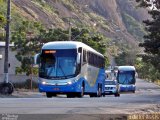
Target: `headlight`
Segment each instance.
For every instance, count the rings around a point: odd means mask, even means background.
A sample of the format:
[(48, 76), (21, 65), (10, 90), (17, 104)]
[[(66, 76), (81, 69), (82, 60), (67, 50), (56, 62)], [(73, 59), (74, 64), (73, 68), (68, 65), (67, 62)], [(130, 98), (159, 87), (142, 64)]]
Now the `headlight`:
[(73, 83), (70, 81), (68, 82), (66, 83), (70, 85)]
[(66, 83), (70, 85), (76, 82), (76, 80), (70, 80), (72, 81), (69, 81)]
[(41, 83), (44, 85), (47, 83), (44, 81)]

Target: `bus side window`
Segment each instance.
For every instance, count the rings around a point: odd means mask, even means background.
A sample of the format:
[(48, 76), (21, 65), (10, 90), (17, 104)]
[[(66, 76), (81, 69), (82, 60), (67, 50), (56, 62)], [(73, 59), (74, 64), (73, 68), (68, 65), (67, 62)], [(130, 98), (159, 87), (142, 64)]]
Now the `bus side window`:
[(87, 54), (86, 50), (83, 50), (83, 63), (85, 64), (87, 61), (87, 55), (86, 52)]

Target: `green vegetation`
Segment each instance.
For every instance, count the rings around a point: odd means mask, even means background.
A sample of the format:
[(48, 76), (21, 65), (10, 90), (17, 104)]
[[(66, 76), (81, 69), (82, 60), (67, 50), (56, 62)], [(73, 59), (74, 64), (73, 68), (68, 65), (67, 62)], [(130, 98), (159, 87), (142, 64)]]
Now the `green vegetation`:
[[(65, 21), (63, 17), (59, 13), (58, 9), (54, 8), (55, 5), (51, 4), (48, 4), (51, 2), (47, 2), (44, 0), (31, 0), (32, 4), (39, 9), (40, 9), (49, 16), (48, 17), (52, 16), (53, 18), (53, 28), (51, 27), (52, 29), (46, 29), (41, 23), (35, 22), (32, 20), (25, 18), (23, 14), (24, 11), (13, 4), (12, 5), (12, 20), (11, 24), (12, 32), (12, 40), (15, 44), (15, 46), (14, 50), (18, 51), (16, 57), (21, 63), (22, 63), (20, 67), (17, 67), (16, 72), (17, 73), (26, 73), (28, 76), (31, 72), (32, 70), (31, 61), (32, 63), (31, 58), (34, 54), (39, 52), (42, 45), (47, 42), (52, 41), (57, 41), (68, 40), (68, 30), (65, 28), (68, 28), (68, 21)], [(93, 11), (87, 8), (84, 5), (80, 6), (73, 0), (65, 0), (57, 1), (59, 0), (54, 0), (50, 3), (55, 2), (61, 3), (65, 9), (63, 10), (67, 10), (75, 13), (75, 14), (74, 18), (77, 14), (77, 19), (73, 19), (69, 21), (72, 23), (72, 40), (80, 41), (85, 43), (92, 47), (98, 51), (105, 55), (106, 49), (106, 48), (117, 56), (118, 46), (117, 48), (116, 43), (114, 47), (107, 45), (110, 41), (108, 38), (97, 32), (98, 31), (111, 31), (110, 27), (108, 22), (104, 17), (94, 13)], [(139, 28), (139, 24), (135, 23), (136, 21), (130, 16), (126, 14), (124, 18), (127, 22), (128, 28), (132, 34), (136, 36), (139, 35), (139, 36), (140, 37), (136, 39), (140, 39), (142, 38), (141, 31), (141, 25)], [(0, 9), (0, 14), (5, 17), (6, 11), (6, 2), (3, 1), (5, 0), (0, 0), (0, 5), (2, 6)], [(131, 60), (129, 59), (131, 51), (129, 51), (125, 52), (126, 48), (120, 44), (120, 47), (123, 47), (126, 55), (127, 56), (124, 60)], [(106, 60), (107, 66), (109, 64), (109, 60), (106, 56)], [(25, 5), (23, 8), (32, 11), (31, 8), (27, 8)], [(33, 17), (35, 13), (35, 17), (38, 13), (33, 12)], [(32, 71), (36, 74), (36, 69)], [(78, 26), (80, 28), (75, 28)], [(121, 59), (124, 59), (122, 56)], [(116, 53), (115, 51), (116, 48)]]
[(5, 10), (4, 9), (5, 5), (3, 0), (0, 0), (0, 7), (1, 5), (0, 10), (0, 40), (3, 41), (5, 36), (4, 35), (5, 30), (4, 29), (6, 22), (5, 13), (4, 15), (5, 11), (4, 13)]
[(145, 35), (144, 26), (142, 25), (131, 16), (125, 13), (122, 13), (122, 17), (125, 24), (129, 33), (133, 35), (137, 40), (142, 42), (143, 40), (143, 36)]
[(6, 5), (4, 1), (2, 0), (0, 0), (0, 7), (1, 5), (0, 10), (0, 28), (4, 27), (4, 25), (6, 22), (5, 15), (6, 11), (5, 8), (6, 10)]
[[(25, 20), (24, 16), (23, 18), (22, 16), (18, 11), (14, 5), (12, 3), (11, 13), (12, 17), (11, 26), (12, 31), (14, 31), (21, 21)], [(0, 10), (0, 27), (3, 27), (4, 29), (4, 26), (6, 22), (5, 23), (6, 19), (7, 5), (5, 0), (0, 0), (0, 7), (1, 5)]]
[(12, 6), (12, 10), (11, 13), (12, 17), (10, 18), (12, 18), (11, 25), (11, 30), (14, 31), (17, 29), (18, 29), (18, 28), (20, 24), (23, 20), (26, 20), (26, 18), (22, 17), (22, 16), (17, 10), (15, 6)]
[(35, 53), (36, 52), (40, 50), (38, 42), (36, 36), (42, 33), (40, 32), (43, 31), (42, 26), (40, 23), (34, 22), (24, 21), (20, 23), (19, 24), (19, 25), (12, 36), (12, 43), (13, 41), (15, 45), (16, 46), (12, 49), (17, 51), (17, 55), (16, 56), (17, 60), (21, 62), (21, 66), (16, 68), (16, 73), (26, 73), (26, 75), (30, 75), (31, 73), (31, 72), (36, 74), (37, 73), (37, 69), (33, 69), (32, 66), (32, 57)]
[(4, 27), (4, 26), (6, 22), (6, 20), (4, 16), (0, 14), (0, 28)]
[(155, 81), (160, 80), (160, 72), (156, 69), (155, 68), (152, 64), (144, 62), (141, 57), (138, 57), (136, 60), (136, 64), (135, 65), (137, 69), (138, 74), (139, 72), (139, 77), (145, 79), (149, 80), (150, 81), (151, 80), (153, 82), (157, 82)]
[[(37, 74), (37, 69), (33, 68), (32, 65), (32, 60), (33, 62), (32, 56), (37, 53), (40, 52), (40, 49), (44, 43), (52, 41), (60, 41), (64, 40), (64, 41), (68, 40), (68, 31), (64, 26), (65, 22), (69, 21), (65, 21), (60, 18), (59, 13), (55, 8), (46, 2), (42, 0), (32, 0), (31, 2), (37, 7), (39, 8), (48, 15), (50, 15), (54, 16), (55, 25), (55, 29), (47, 29), (40, 23), (29, 20), (22, 15), (22, 11), (13, 4), (12, 5), (12, 11), (11, 9), (12, 19), (11, 25), (12, 33), (12, 37), (11, 42), (14, 42), (15, 46), (13, 50), (17, 51), (16, 57), (17, 59), (21, 64), (21, 66), (16, 68), (16, 74), (26, 73), (26, 75), (30, 75), (31, 73), (36, 74)], [(71, 38), (76, 41), (80, 41), (92, 47), (103, 54), (105, 54), (106, 50), (106, 46), (108, 45), (109, 39), (105, 37), (101, 34), (97, 32), (92, 24), (93, 23), (95, 22), (94, 19), (97, 19), (96, 25), (99, 27), (103, 28), (105, 30), (109, 30), (109, 28), (105, 19), (95, 14), (93, 15), (89, 15), (89, 13), (82, 13), (80, 9), (75, 5), (74, 1), (62, 0), (61, 2), (69, 11), (73, 11), (77, 13), (79, 13), (82, 18), (82, 19), (77, 20), (73, 20), (71, 21), (75, 24), (73, 26), (72, 24), (72, 34)], [(5, 18), (6, 14), (6, 7), (7, 9), (6, 1), (2, 0), (0, 0), (0, 28), (4, 27), (6, 20)], [(108, 65), (109, 61), (107, 57), (105, 57), (106, 59), (106, 65)], [(76, 28), (76, 26), (80, 26), (80, 29)], [(92, 22), (87, 22), (91, 20), (92, 18)]]
[(102, 17), (94, 13), (89, 13), (89, 17), (91, 18), (91, 21), (95, 22), (97, 28), (98, 27), (99, 27), (105, 30), (106, 31), (110, 31), (110, 29), (108, 25), (108, 23), (105, 18)]
[[(156, 81), (160, 80), (160, 26), (160, 1), (158, 0), (154, 0), (154, 4), (156, 8), (157, 9), (151, 9), (149, 12), (149, 13), (152, 17), (152, 20), (148, 20), (144, 21), (147, 34), (144, 37), (145, 41), (144, 42), (139, 44), (141, 46), (139, 47), (144, 47), (144, 50), (145, 54), (141, 56), (142, 58), (141, 67), (142, 65), (144, 69), (140, 69), (142, 73), (144, 73), (146, 74), (145, 78), (151, 79), (153, 81), (158, 80)], [(151, 4), (143, 0), (136, 0), (140, 5), (142, 7), (146, 7), (151, 5)]]
[(40, 8), (44, 11), (46, 11), (50, 13), (54, 13), (55, 9), (54, 11), (53, 7), (48, 4), (43, 0), (32, 0), (31, 2), (36, 5), (36, 6)]
[(117, 56), (115, 56), (115, 60), (118, 66), (125, 65), (135, 65), (136, 61), (136, 54), (135, 53), (137, 52), (131, 49), (130, 50), (124, 51), (120, 54)]
[(61, 0), (62, 4), (70, 11), (72, 11), (76, 10), (74, 4), (73, 0)]

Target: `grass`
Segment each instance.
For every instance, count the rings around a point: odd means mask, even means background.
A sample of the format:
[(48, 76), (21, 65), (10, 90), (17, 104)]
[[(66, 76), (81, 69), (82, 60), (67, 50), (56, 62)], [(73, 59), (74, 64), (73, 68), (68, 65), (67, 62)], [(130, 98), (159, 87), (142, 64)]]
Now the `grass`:
[(47, 3), (45, 3), (40, 0), (36, 1), (38, 0), (33, 0), (32, 3), (36, 5), (38, 7), (42, 9), (44, 13), (45, 12), (48, 16), (54, 16), (54, 22), (55, 20), (54, 25), (55, 26), (59, 28), (64, 28), (64, 26), (65, 26), (63, 21), (59, 16), (59, 11), (57, 10), (52, 6)]
[(109, 24), (105, 18), (94, 13), (90, 13), (89, 16), (91, 18), (91, 22), (92, 21), (96, 23), (96, 26), (100, 27), (105, 30), (108, 31), (110, 31), (110, 29), (108, 25)]
[(71, 0), (61, 0), (62, 4), (70, 11), (75, 11), (76, 10), (74, 4), (75, 3)]
[(20, 23), (25, 20), (27, 19), (20, 14), (22, 14), (18, 9), (16, 6), (12, 6), (12, 14), (11, 12), (12, 16), (12, 20), (11, 27), (12, 30), (16, 30), (16, 29), (20, 24)]

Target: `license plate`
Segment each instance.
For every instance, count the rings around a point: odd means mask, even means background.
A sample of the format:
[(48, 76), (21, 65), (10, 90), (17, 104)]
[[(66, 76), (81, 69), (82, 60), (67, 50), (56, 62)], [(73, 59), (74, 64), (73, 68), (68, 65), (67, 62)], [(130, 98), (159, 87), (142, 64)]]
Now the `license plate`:
[(59, 88), (53, 88), (53, 90), (57, 90), (57, 91), (61, 89)]
[(104, 92), (107, 93), (111, 93), (108, 91)]

